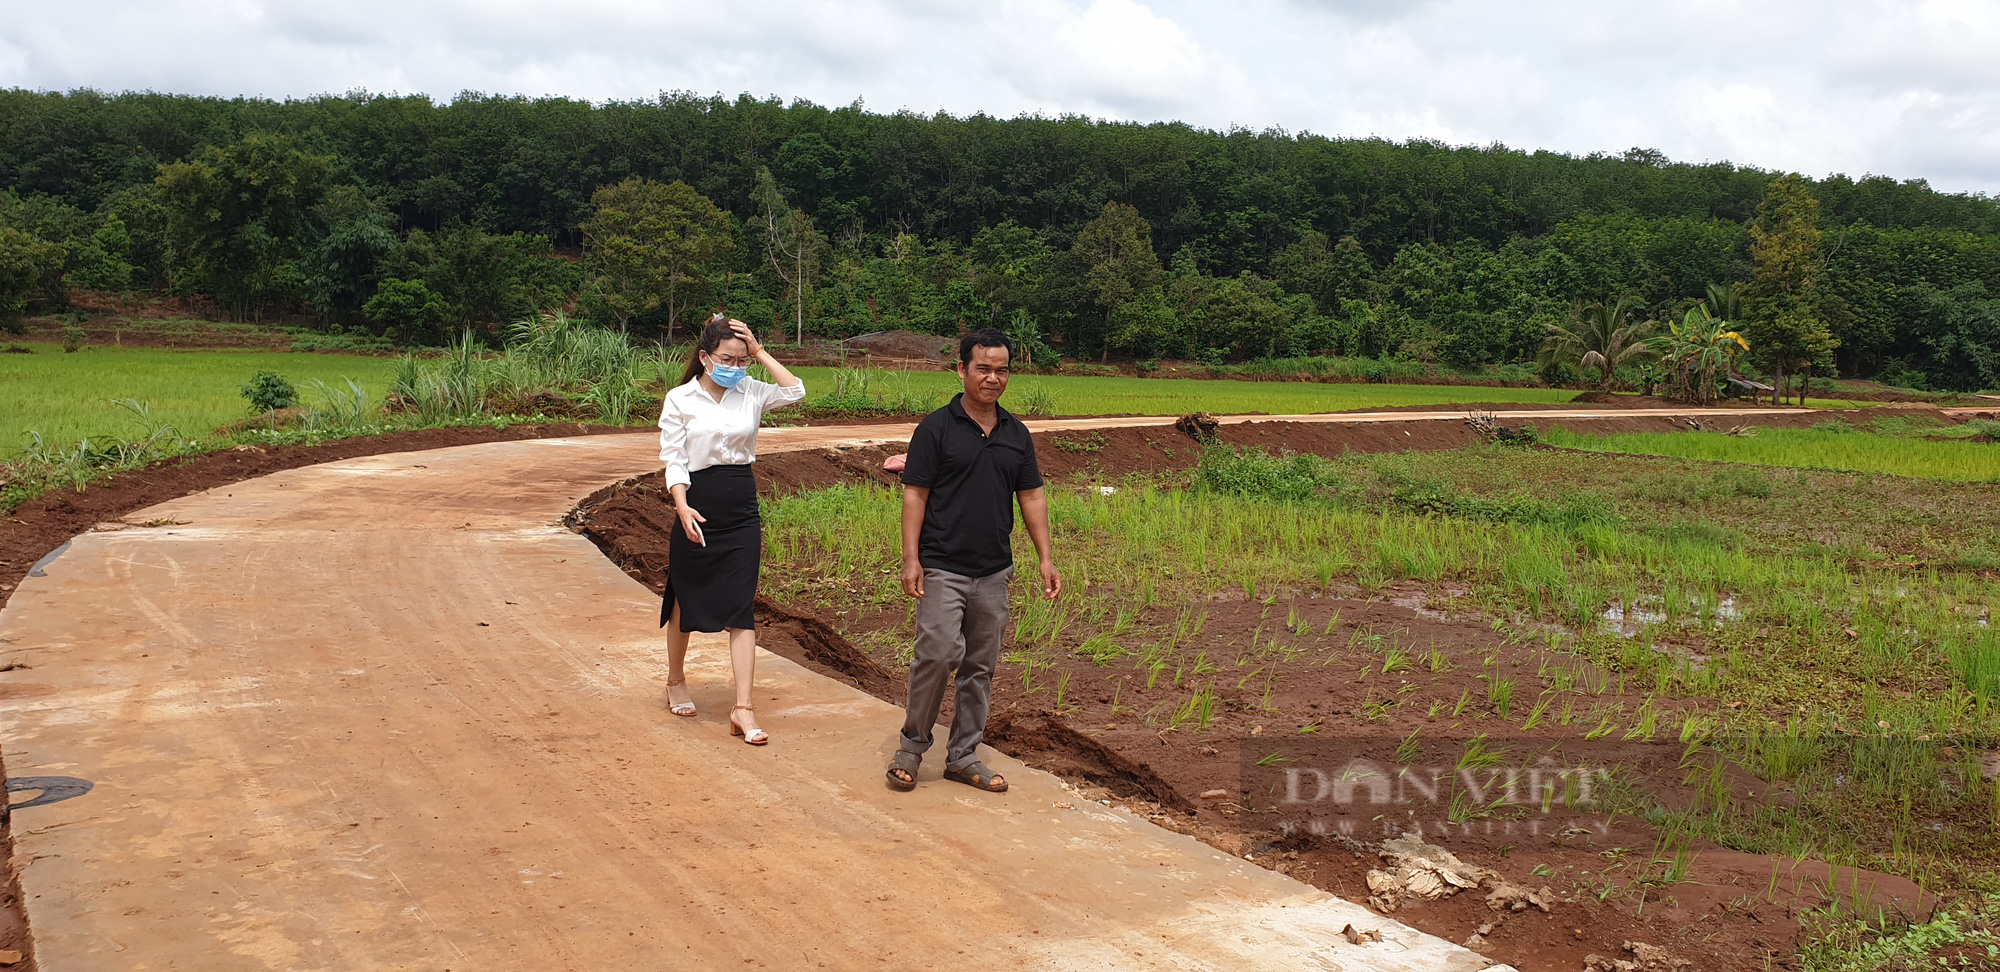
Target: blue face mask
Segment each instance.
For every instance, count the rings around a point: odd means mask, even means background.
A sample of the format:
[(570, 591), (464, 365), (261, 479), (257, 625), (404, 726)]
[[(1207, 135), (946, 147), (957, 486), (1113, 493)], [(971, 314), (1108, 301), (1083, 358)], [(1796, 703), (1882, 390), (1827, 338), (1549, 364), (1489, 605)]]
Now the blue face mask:
[(747, 369), (742, 367), (725, 366), (718, 364), (711, 367), (710, 378), (718, 385), (726, 389), (735, 387), (747, 374)]

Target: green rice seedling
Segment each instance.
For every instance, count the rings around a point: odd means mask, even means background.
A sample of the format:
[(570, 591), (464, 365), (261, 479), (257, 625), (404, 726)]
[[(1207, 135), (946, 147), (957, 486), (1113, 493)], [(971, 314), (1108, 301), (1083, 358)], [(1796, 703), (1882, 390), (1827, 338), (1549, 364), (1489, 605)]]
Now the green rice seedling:
[(1322, 636), (1331, 636), (1341, 617), (1341, 612), (1336, 609), (1329, 617), (1322, 631)]
[(1648, 696), (1635, 713), (1638, 720), (1622, 737), (1627, 740), (1639, 739), (1650, 740), (1656, 731), (1657, 723), (1657, 714), (1653, 696)]
[(1486, 734), (1480, 734), (1467, 740), (1456, 763), (1456, 769), (1482, 768), (1500, 765), (1505, 759), (1509, 752), (1508, 748), (1490, 746)]
[(1079, 656), (1089, 658), (1094, 665), (1101, 667), (1111, 664), (1115, 660), (1128, 654), (1127, 650), (1112, 642), (1112, 633), (1107, 631), (1096, 634), (1082, 642), (1075, 648), (1073, 653)]
[(1396, 757), (1399, 763), (1407, 765), (1417, 762), (1423, 755), (1423, 751), (1418, 739), (1422, 727), (1413, 729), (1399, 744), (1396, 751)]
[(1296, 760), (1282, 755), (1281, 751), (1275, 751), (1256, 761), (1255, 765), (1259, 767), (1271, 767)]
[(1515, 685), (1513, 680), (1482, 676), (1487, 682), (1488, 703), (1501, 718), (1508, 718)]
[[(1262, 666), (1253, 669), (1239, 679), (1236, 689), (1241, 691), (1249, 681), (1265, 671)], [(1241, 667), (1248, 659), (1245, 657), (1238, 660), (1238, 667)]]
[(1469, 690), (1462, 692), (1461, 696), (1451, 711), (1451, 716), (1455, 718), (1459, 717), (1464, 711), (1468, 705), (1470, 700), (1470, 695)]
[(1967, 689), (1979, 702), (1982, 708), (1996, 698), (2000, 698), (2000, 634), (1989, 631), (1961, 640), (1952, 654), (1961, 680)]
[(1322, 721), (1316, 719), (1302, 726), (1297, 730), (1299, 734), (1315, 734), (1319, 733), (1322, 727)]
[(1616, 730), (1616, 725), (1606, 716), (1601, 719), (1598, 725), (1586, 733), (1584, 739), (1593, 741), (1609, 735)]
[(1447, 673), (1455, 668), (1448, 656), (1443, 650), (1433, 645), (1427, 656), (1427, 666), (1429, 671), (1434, 674)]
[(1475, 820), (1492, 816), (1493, 810), (1500, 804), (1499, 799), (1485, 806), (1481, 806), (1471, 799), (1469, 793), (1462, 789), (1456, 789), (1453, 793), (1446, 809), (1446, 819), (1453, 824), (1462, 824)]
[(1553, 701), (1552, 697), (1545, 694), (1538, 698), (1536, 703), (1525, 718), (1521, 728), (1525, 731), (1536, 728), (1540, 725), (1541, 720)]
[(1574, 699), (1565, 699), (1557, 717), (1558, 724), (1565, 726), (1571, 725), (1575, 716), (1575, 706)]
[(1059, 712), (1066, 712), (1073, 708), (1067, 700), (1067, 695), (1072, 676), (1069, 671), (1065, 670), (1058, 673), (1055, 690), (1054, 707)]
[(1204, 686), (1189, 695), (1173, 713), (1168, 724), (1170, 729), (1178, 729), (1182, 726), (1190, 723), (1198, 730), (1205, 730), (1213, 719), (1219, 705), (1220, 700), (1210, 687)]
[(1411, 665), (1409, 653), (1403, 648), (1390, 648), (1385, 657), (1381, 670), (1385, 675), (1410, 669)]
[(1686, 744), (1700, 743), (1710, 737), (1718, 726), (1718, 720), (1693, 712), (1687, 712), (1683, 714), (1678, 733), (1680, 741)]

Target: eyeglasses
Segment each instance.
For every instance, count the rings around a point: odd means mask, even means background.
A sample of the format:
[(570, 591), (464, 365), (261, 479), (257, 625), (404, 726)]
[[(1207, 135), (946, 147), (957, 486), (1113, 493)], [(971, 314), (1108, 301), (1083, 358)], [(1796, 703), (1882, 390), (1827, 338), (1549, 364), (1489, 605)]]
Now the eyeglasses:
[(748, 357), (725, 356), (709, 352), (704, 352), (714, 364), (726, 367), (746, 367), (752, 359)]

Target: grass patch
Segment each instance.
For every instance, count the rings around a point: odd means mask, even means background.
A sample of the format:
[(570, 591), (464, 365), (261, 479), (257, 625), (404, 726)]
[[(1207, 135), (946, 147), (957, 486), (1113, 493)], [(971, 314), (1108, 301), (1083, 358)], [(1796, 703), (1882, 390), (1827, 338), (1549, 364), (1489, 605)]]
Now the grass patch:
[(1834, 422), (1808, 429), (1764, 428), (1751, 437), (1700, 432), (1636, 433), (1589, 435), (1555, 429), (1546, 434), (1543, 441), (1562, 447), (1602, 452), (1639, 454), (1784, 467), (1854, 471), (1972, 482), (2000, 482), (2000, 450), (1985, 442), (1972, 441), (1973, 431), (1952, 442), (1912, 436), (1907, 420), (1878, 420), (1876, 425), (1888, 423), (1885, 430), (1869, 431)]
[[(1577, 395), (1574, 390), (1548, 388), (1383, 384), (1333, 384), (1194, 379), (1161, 379), (1104, 376), (1024, 375), (1015, 377), (1002, 404), (1022, 414), (1098, 415), (1103, 414), (1174, 415), (1203, 410), (1220, 414), (1300, 414), (1370, 408), (1470, 402), (1563, 403)], [(948, 371), (848, 371), (847, 388), (865, 380), (867, 405), (879, 394), (885, 404), (903, 396), (942, 403), (962, 388), (956, 375)], [(835, 368), (811, 367), (793, 369), (810, 388), (809, 407), (843, 387)]]
[(45, 443), (73, 446), (83, 439), (102, 436), (127, 437), (132, 431), (131, 415), (114, 398), (149, 403), (151, 421), (172, 426), (186, 437), (201, 438), (221, 426), (252, 415), (238, 391), (260, 369), (281, 373), (303, 391), (315, 379), (338, 389), (351, 377), (380, 401), (398, 364), (393, 358), (346, 355), (224, 350), (178, 351), (170, 349), (90, 346), (75, 354), (64, 354), (59, 345), (30, 343), (31, 354), (0, 354), (0, 458), (16, 456), (34, 445), (27, 433), (39, 431)]

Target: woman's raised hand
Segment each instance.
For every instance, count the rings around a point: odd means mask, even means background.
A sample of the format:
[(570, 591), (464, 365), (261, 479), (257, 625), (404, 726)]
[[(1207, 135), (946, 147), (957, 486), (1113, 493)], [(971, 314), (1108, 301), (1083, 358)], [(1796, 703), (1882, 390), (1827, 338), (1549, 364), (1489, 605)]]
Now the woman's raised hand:
[(748, 356), (755, 359), (763, 350), (761, 343), (757, 340), (748, 325), (741, 321), (732, 319), (728, 322), (733, 334), (745, 342)]

